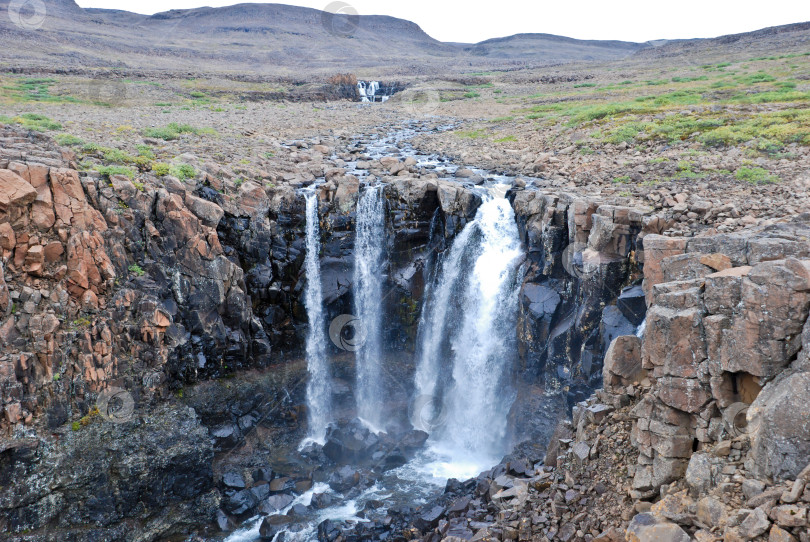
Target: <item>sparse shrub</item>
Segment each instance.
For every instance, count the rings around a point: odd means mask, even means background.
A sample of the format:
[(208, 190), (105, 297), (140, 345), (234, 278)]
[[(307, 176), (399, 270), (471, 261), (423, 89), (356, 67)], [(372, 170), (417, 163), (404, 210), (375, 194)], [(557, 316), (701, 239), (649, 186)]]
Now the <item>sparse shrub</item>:
[(62, 125), (58, 122), (54, 121), (43, 115), (34, 113), (25, 113), (11, 119), (12, 121), (28, 129), (35, 131), (60, 130), (62, 129)]
[(108, 178), (115, 175), (123, 175), (131, 179), (135, 178), (135, 172), (131, 168), (123, 166), (98, 166), (95, 168), (103, 177)]
[(145, 272), (138, 264), (133, 264), (128, 267), (130, 274), (131, 273), (137, 276), (142, 276), (146, 273)]
[(771, 174), (766, 169), (759, 167), (741, 167), (736, 171), (735, 176), (736, 179), (748, 182), (754, 184), (767, 184), (776, 183), (780, 181), (779, 177)]
[(161, 163), (152, 163), (152, 172), (157, 176), (161, 177), (169, 174), (171, 169), (169, 164), (160, 162)]
[(193, 166), (186, 164), (182, 163), (171, 167), (170, 170), (170, 174), (176, 177), (182, 181), (188, 179), (192, 178), (196, 176), (196, 172)]
[(152, 161), (148, 157), (142, 156), (138, 156), (133, 158), (133, 164), (139, 169), (137, 170), (144, 172), (152, 170)]
[(164, 127), (150, 128), (144, 130), (143, 135), (147, 137), (166, 140), (166, 141), (178, 139), (181, 134), (194, 134), (198, 135), (203, 134), (217, 134), (212, 128), (199, 128), (186, 124), (171, 123)]
[(153, 160), (155, 159), (155, 155), (153, 149), (148, 145), (140, 144), (136, 146), (139, 155), (147, 158)]
[(76, 146), (83, 145), (84, 141), (80, 138), (76, 136), (69, 134), (58, 134), (54, 137), (58, 144), (65, 146)]

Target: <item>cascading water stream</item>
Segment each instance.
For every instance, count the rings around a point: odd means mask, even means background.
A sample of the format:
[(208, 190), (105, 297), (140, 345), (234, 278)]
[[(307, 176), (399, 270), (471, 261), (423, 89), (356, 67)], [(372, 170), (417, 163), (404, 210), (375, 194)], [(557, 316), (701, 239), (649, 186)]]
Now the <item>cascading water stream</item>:
[(509, 385), (505, 381), (515, 359), (516, 323), (520, 285), (519, 269), (523, 254), (512, 207), (505, 198), (496, 198), (482, 204), (477, 216), (478, 254), (460, 301), (462, 308), (462, 319), (451, 340), (453, 358), (452, 383), (445, 402), (447, 422), (441, 437), (448, 443), (470, 452), (493, 455), (504, 453), (507, 416), (513, 400)]
[[(508, 413), (514, 400), (509, 377), (517, 355), (517, 318), (523, 254), (514, 213), (505, 195), (512, 179), (485, 174), (488, 188), (467, 186), (485, 199), (475, 216), (442, 253), (431, 253), (425, 263), (432, 270), (424, 294), (425, 300), (417, 331), (414, 382), (414, 406), (420, 409), (412, 418), (415, 427), (431, 433), (427, 445), (405, 464), (385, 472), (360, 493), (341, 491), (319, 483), (293, 501), (271, 515), (293, 518), (273, 541), (316, 542), (321, 521), (378, 522), (389, 507), (419, 507), (442, 493), (448, 478), (467, 479), (499, 462), (508, 447), (506, 435)], [(382, 332), (385, 319), (383, 290), (388, 266), (399, 264), (387, 251), (389, 240), (387, 206), (382, 187), (365, 187), (357, 204), (353, 278), (354, 289), (353, 312), (362, 325), (363, 340), (355, 352), (357, 415), (375, 430), (383, 428), (388, 420), (383, 406), (391, 399), (386, 392), (383, 362), (393, 363)], [(327, 353), (327, 337), (320, 265), (319, 201), (316, 188), (302, 189), (306, 202), (306, 245), (304, 302), (309, 323), (306, 337), (308, 434), (293, 462), (321, 460), (309, 443), (324, 444), (328, 424), (333, 421), (333, 384)], [(393, 146), (402, 149), (399, 156), (414, 155), (422, 166), (435, 167), (438, 174), (451, 177), (457, 166), (441, 157), (417, 154), (405, 141), (416, 132), (404, 130), (370, 142), (366, 151), (374, 158), (389, 155)], [(227, 540), (231, 542), (259, 542), (263, 518), (257, 515)], [(442, 212), (438, 208), (431, 223), (429, 247), (445, 248)], [(314, 493), (328, 493), (333, 503), (324, 508), (311, 502)], [(280, 472), (293, 477), (301, 475), (284, 471), (291, 467), (282, 459)], [(340, 400), (349, 395), (338, 390), (334, 402), (344, 408)], [(406, 398), (404, 393), (393, 400), (395, 405)], [(335, 378), (345, 377), (339, 364)], [(358, 169), (358, 177), (367, 180)]]
[(418, 338), (418, 359), (415, 377), (416, 399), (421, 406), (414, 411), (416, 418), (411, 421), (416, 428), (430, 431), (435, 422), (438, 414), (436, 410), (440, 402), (438, 387), (441, 375), (442, 348), (447, 342), (446, 330), (448, 322), (448, 314), (452, 312), (451, 299), (456, 288), (462, 269), (461, 261), (468, 247), (473, 228), (471, 224), (462, 231), (455, 240), (447, 256), (441, 261), (435, 284), (428, 292), (429, 295), (419, 323)]
[(381, 334), (383, 310), (383, 283), (386, 264), (385, 248), (386, 242), (385, 217), (385, 201), (381, 186), (367, 188), (360, 198), (357, 209), (354, 274), (354, 296), (355, 314), (362, 324), (366, 342), (356, 351), (356, 396), (358, 416), (377, 432), (381, 429), (384, 421), (382, 417), (384, 391), (381, 371), (382, 365), (382, 339)]
[(455, 240), (441, 267), (436, 284), (420, 324), (420, 353), (415, 380), (417, 395), (436, 399), (447, 366), (453, 368), (442, 400), (422, 401), (423, 407), (442, 412), (419, 412), (423, 426), (426, 418), (435, 422), (432, 439), (438, 449), (451, 460), (471, 461), (471, 465), (484, 464), (504, 452), (507, 417), (513, 398), (505, 381), (515, 357), (516, 322), (520, 284), (519, 269), (523, 254), (513, 211), (508, 201), (499, 194), (495, 197), (489, 195), (478, 211), (474, 221), (468, 224)]
[(329, 369), (326, 354), (326, 337), (319, 255), (320, 249), (320, 236), (317, 192), (313, 190), (304, 192), (306, 203), (306, 255), (305, 259), (306, 283), (304, 299), (309, 325), (306, 340), (306, 354), (309, 377), (306, 388), (306, 396), (308, 416), (308, 439), (323, 444), (331, 410), (331, 387)]

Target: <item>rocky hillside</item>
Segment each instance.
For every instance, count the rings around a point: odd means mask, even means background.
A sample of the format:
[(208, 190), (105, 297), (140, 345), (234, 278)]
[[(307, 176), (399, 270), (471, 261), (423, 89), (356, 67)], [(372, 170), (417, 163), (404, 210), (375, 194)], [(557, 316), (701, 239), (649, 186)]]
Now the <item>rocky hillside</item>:
[[(386, 72), (397, 71), (441, 73), (471, 63), (482, 66), (513, 62), (548, 63), (622, 58), (643, 47), (639, 44), (610, 41), (586, 41), (549, 35), (531, 34), (486, 41), (475, 45), (442, 43), (425, 34), (415, 23), (391, 17), (357, 14), (352, 10), (339, 14), (280, 4), (240, 4), (228, 7), (175, 10), (147, 16), (116, 10), (82, 9), (71, 0), (43, 0), (41, 12), (23, 13), (23, 17), (5, 18), (0, 23), (1, 57), (15, 67), (57, 67), (61, 70), (94, 67), (110, 67), (172, 71), (189, 71), (189, 61), (206, 66), (204, 72), (249, 72), (255, 75), (270, 74), (330, 73), (385, 67)], [(35, 34), (37, 43), (19, 47)], [(5, 0), (0, 3), (0, 10), (7, 11), (9, 3)]]
[(506, 59), (562, 62), (604, 60), (611, 60), (623, 58), (650, 46), (645, 44), (617, 41), (582, 40), (547, 34), (518, 34), (510, 37), (490, 39), (465, 48), (470, 54), (481, 57)]

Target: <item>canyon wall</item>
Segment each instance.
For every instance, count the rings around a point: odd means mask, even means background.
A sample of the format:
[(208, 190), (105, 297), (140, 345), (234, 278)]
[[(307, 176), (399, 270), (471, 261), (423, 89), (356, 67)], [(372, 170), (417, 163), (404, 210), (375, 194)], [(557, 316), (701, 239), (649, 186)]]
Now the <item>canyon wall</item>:
[[(86, 537), (128, 526), (144, 532), (144, 541), (170, 536), (219, 519), (222, 527), (258, 510), (263, 500), (249, 488), (233, 492), (214, 471), (218, 455), (239, 446), (270, 417), (298, 427), (305, 372), (299, 359), (307, 317), (303, 306), (304, 200), (295, 190), (319, 177), (324, 303), (328, 319), (352, 311), (353, 223), (361, 183), (345, 166), (369, 172), (385, 182), (389, 262), (385, 289), (385, 340), (392, 352), (413, 353), (423, 295), (439, 255), (474, 216), (482, 200), (477, 192), (419, 169), (412, 158), (365, 161), (363, 149), (343, 140), (288, 146), (281, 161), (294, 174), (277, 173), (271, 186), (247, 181), (226, 192), (213, 164), (195, 180), (149, 177), (146, 183), (80, 171), (74, 156), (41, 135), (7, 127), (0, 136), (0, 341), (4, 349), (0, 361), (0, 529), (5, 533), (35, 533), (24, 540), (52, 540), (54, 532)], [(684, 478), (706, 486), (742, 482), (724, 468), (734, 460), (751, 480), (799, 479), (810, 449), (807, 421), (810, 284), (810, 216), (732, 234), (673, 239), (659, 235), (669, 224), (652, 211), (528, 185), (519, 179), (508, 194), (526, 252), (518, 329), (520, 365), (514, 371), (520, 390), (511, 417), (514, 440), (548, 438), (558, 415), (538, 415), (536, 399), (558, 392), (573, 406), (604, 384), (599, 400), (611, 408), (633, 408), (632, 441), (640, 453), (631, 490), (634, 498), (647, 501)], [(284, 374), (263, 386), (272, 398), (234, 391), (229, 402), (227, 376), (284, 365)], [(751, 438), (722, 457), (707, 451), (743, 433)], [(131, 401), (106, 409), (121, 390)], [(740, 415), (751, 426), (743, 432)]]

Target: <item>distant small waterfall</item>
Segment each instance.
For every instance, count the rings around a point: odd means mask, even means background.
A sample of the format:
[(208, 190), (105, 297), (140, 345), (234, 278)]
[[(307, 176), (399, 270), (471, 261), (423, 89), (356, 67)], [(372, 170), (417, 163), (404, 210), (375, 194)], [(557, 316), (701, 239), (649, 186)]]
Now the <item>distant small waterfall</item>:
[(381, 373), (382, 363), (382, 346), (383, 286), (386, 263), (385, 201), (382, 186), (367, 188), (360, 198), (356, 214), (356, 233), (354, 267), (354, 298), (355, 314), (361, 321), (366, 342), (356, 351), (356, 398), (359, 417), (376, 429), (383, 429), (382, 409), (384, 402), (383, 378)]
[(304, 299), (309, 323), (306, 341), (306, 354), (309, 377), (306, 388), (306, 396), (308, 415), (309, 438), (323, 445), (331, 409), (331, 381), (326, 354), (326, 337), (319, 255), (320, 249), (320, 236), (317, 191), (311, 190), (304, 193), (306, 201), (306, 254), (305, 259), (306, 283)]
[[(519, 269), (523, 254), (513, 210), (505, 197), (490, 197), (479, 209), (474, 221), (468, 224), (455, 240), (439, 271), (431, 297), (426, 304), (419, 331), (419, 357), (416, 374), (417, 395), (431, 397), (443, 397), (430, 403), (431, 408), (443, 410), (432, 414), (432, 419), (442, 418), (442, 427), (436, 427), (434, 438), (447, 448), (475, 454), (497, 454), (503, 450), (508, 412), (513, 399), (506, 378), (515, 358), (516, 322), (521, 281)], [(442, 391), (443, 369), (449, 365), (452, 369)]]
[(358, 81), (357, 90), (362, 102), (374, 102), (376, 101), (383, 102), (387, 101), (396, 90), (393, 85), (387, 85), (383, 86), (377, 81)]

